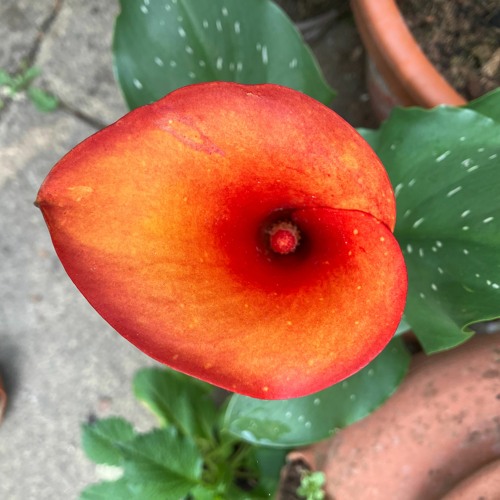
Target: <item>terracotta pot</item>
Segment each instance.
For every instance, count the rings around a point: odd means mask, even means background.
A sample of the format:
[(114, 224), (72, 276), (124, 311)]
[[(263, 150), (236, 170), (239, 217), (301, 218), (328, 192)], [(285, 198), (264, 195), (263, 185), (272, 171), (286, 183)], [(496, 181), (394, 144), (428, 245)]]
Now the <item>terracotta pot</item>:
[(441, 104), (462, 105), (467, 102), (443, 77), (424, 54), (407, 26), (395, 0), (351, 0), (351, 6), (359, 33), (369, 56), (367, 68), (367, 83), (375, 113), (380, 120), (387, 118), (392, 108), (398, 105), (407, 106), (416, 105), (429, 108)]
[[(414, 356), (410, 372), (396, 392), (382, 407), (363, 420), (339, 432), (329, 440), (291, 454), (289, 460), (300, 460), (315, 470), (321, 470), (325, 472), (327, 497), (337, 500), (380, 500), (385, 499), (424, 500), (437, 500), (448, 494), (447, 500), (486, 498), (490, 500), (500, 498), (499, 474), (500, 444), (500, 333), (489, 335), (477, 335), (465, 344), (452, 350), (431, 356), (421, 353)], [(467, 491), (474, 491), (473, 495), (460, 496), (459, 482), (470, 476), (460, 487)], [(494, 490), (497, 496), (487, 495)]]

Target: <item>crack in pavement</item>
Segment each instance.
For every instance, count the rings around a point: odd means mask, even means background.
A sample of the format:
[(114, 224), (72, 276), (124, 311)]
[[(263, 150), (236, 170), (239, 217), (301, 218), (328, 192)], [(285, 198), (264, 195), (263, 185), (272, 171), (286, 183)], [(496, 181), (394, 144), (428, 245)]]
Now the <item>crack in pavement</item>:
[[(40, 51), (44, 38), (50, 31), (57, 19), (65, 0), (55, 0), (54, 5), (50, 13), (41, 24), (35, 41), (25, 57), (19, 65), (15, 74), (22, 72), (24, 68), (28, 68), (33, 65)], [(85, 114), (78, 110), (72, 108), (57, 96), (59, 104), (58, 108), (80, 120), (94, 128), (99, 129), (104, 128), (107, 124)], [(0, 109), (0, 120), (16, 99), (16, 95), (5, 100), (3, 108)]]

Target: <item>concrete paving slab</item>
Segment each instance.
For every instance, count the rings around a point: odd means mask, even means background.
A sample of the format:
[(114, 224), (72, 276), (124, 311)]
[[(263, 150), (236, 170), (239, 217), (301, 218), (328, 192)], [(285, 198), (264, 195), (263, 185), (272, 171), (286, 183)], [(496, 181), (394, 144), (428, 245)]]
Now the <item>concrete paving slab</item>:
[(14, 72), (18, 71), (21, 64), (29, 55), (40, 39), (40, 35), (45, 25), (49, 21), (59, 0), (38, 0), (34, 2), (31, 0), (2, 0), (0, 4), (0, 68), (10, 72)]
[(84, 457), (80, 447), (80, 425), (92, 415), (100, 417), (117, 414), (130, 418), (145, 429), (153, 424), (153, 419), (132, 399), (130, 386), (132, 375), (138, 368), (154, 363), (125, 341), (102, 320), (79, 293), (66, 275), (55, 254), (40, 212), (32, 204), (39, 186), (53, 164), (67, 151), (95, 130), (64, 111), (41, 115), (27, 100), (13, 103), (2, 117), (0, 125), (0, 298), (0, 367), (10, 399), (4, 421), (0, 427), (0, 498), (7, 500), (66, 500), (77, 497), (80, 490), (87, 484), (97, 479), (94, 466)]
[(35, 62), (42, 71), (41, 81), (45, 87), (60, 98), (70, 108), (105, 125), (115, 121), (128, 111), (113, 76), (111, 44), (115, 17), (119, 11), (118, 3), (114, 0), (103, 2), (99, 0), (65, 0), (50, 31), (45, 38)]

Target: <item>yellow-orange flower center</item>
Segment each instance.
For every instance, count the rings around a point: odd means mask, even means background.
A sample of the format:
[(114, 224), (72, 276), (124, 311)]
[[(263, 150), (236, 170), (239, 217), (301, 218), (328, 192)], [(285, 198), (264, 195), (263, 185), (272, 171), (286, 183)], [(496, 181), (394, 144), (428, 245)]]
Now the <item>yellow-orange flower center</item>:
[(290, 222), (278, 222), (273, 225), (269, 231), (269, 244), (272, 251), (282, 255), (286, 255), (294, 252), (298, 247), (300, 240), (300, 232), (297, 226)]

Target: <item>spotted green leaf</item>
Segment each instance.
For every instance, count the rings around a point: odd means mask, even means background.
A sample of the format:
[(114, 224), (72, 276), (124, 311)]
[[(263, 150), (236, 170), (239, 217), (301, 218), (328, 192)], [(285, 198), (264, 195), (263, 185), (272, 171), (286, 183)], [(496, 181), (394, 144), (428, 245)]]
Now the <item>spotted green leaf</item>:
[(333, 92), (324, 79), (313, 55), (294, 26), (280, 8), (269, 0), (166, 0), (162, 1), (140, 0), (120, 0), (121, 12), (116, 21), (113, 46), (116, 75), (129, 107), (134, 108), (157, 100), (173, 90), (189, 84), (217, 80), (232, 81), (249, 84), (264, 83), (275, 83), (285, 85), (308, 94), (322, 102), (329, 103), (333, 96)]
[(410, 109), (397, 109), (378, 131), (369, 131), (364, 134), (382, 160), (387, 169), (395, 190), (398, 216), (395, 234), (402, 248), (408, 269), (409, 287), (405, 318), (428, 353), (454, 347), (469, 338), (473, 332), (466, 327), (475, 322), (494, 319), (500, 315), (500, 92), (497, 91), (464, 108), (439, 107), (432, 110)]
[(225, 428), (242, 439), (257, 445), (272, 447), (296, 447), (324, 439), (330, 436), (338, 429), (346, 426), (366, 416), (383, 403), (395, 390), (407, 372), (410, 357), (401, 338), (395, 338), (379, 356), (361, 371), (346, 380), (318, 393), (305, 397), (286, 400), (270, 401), (259, 400), (239, 395), (232, 396), (227, 408), (224, 421)]

